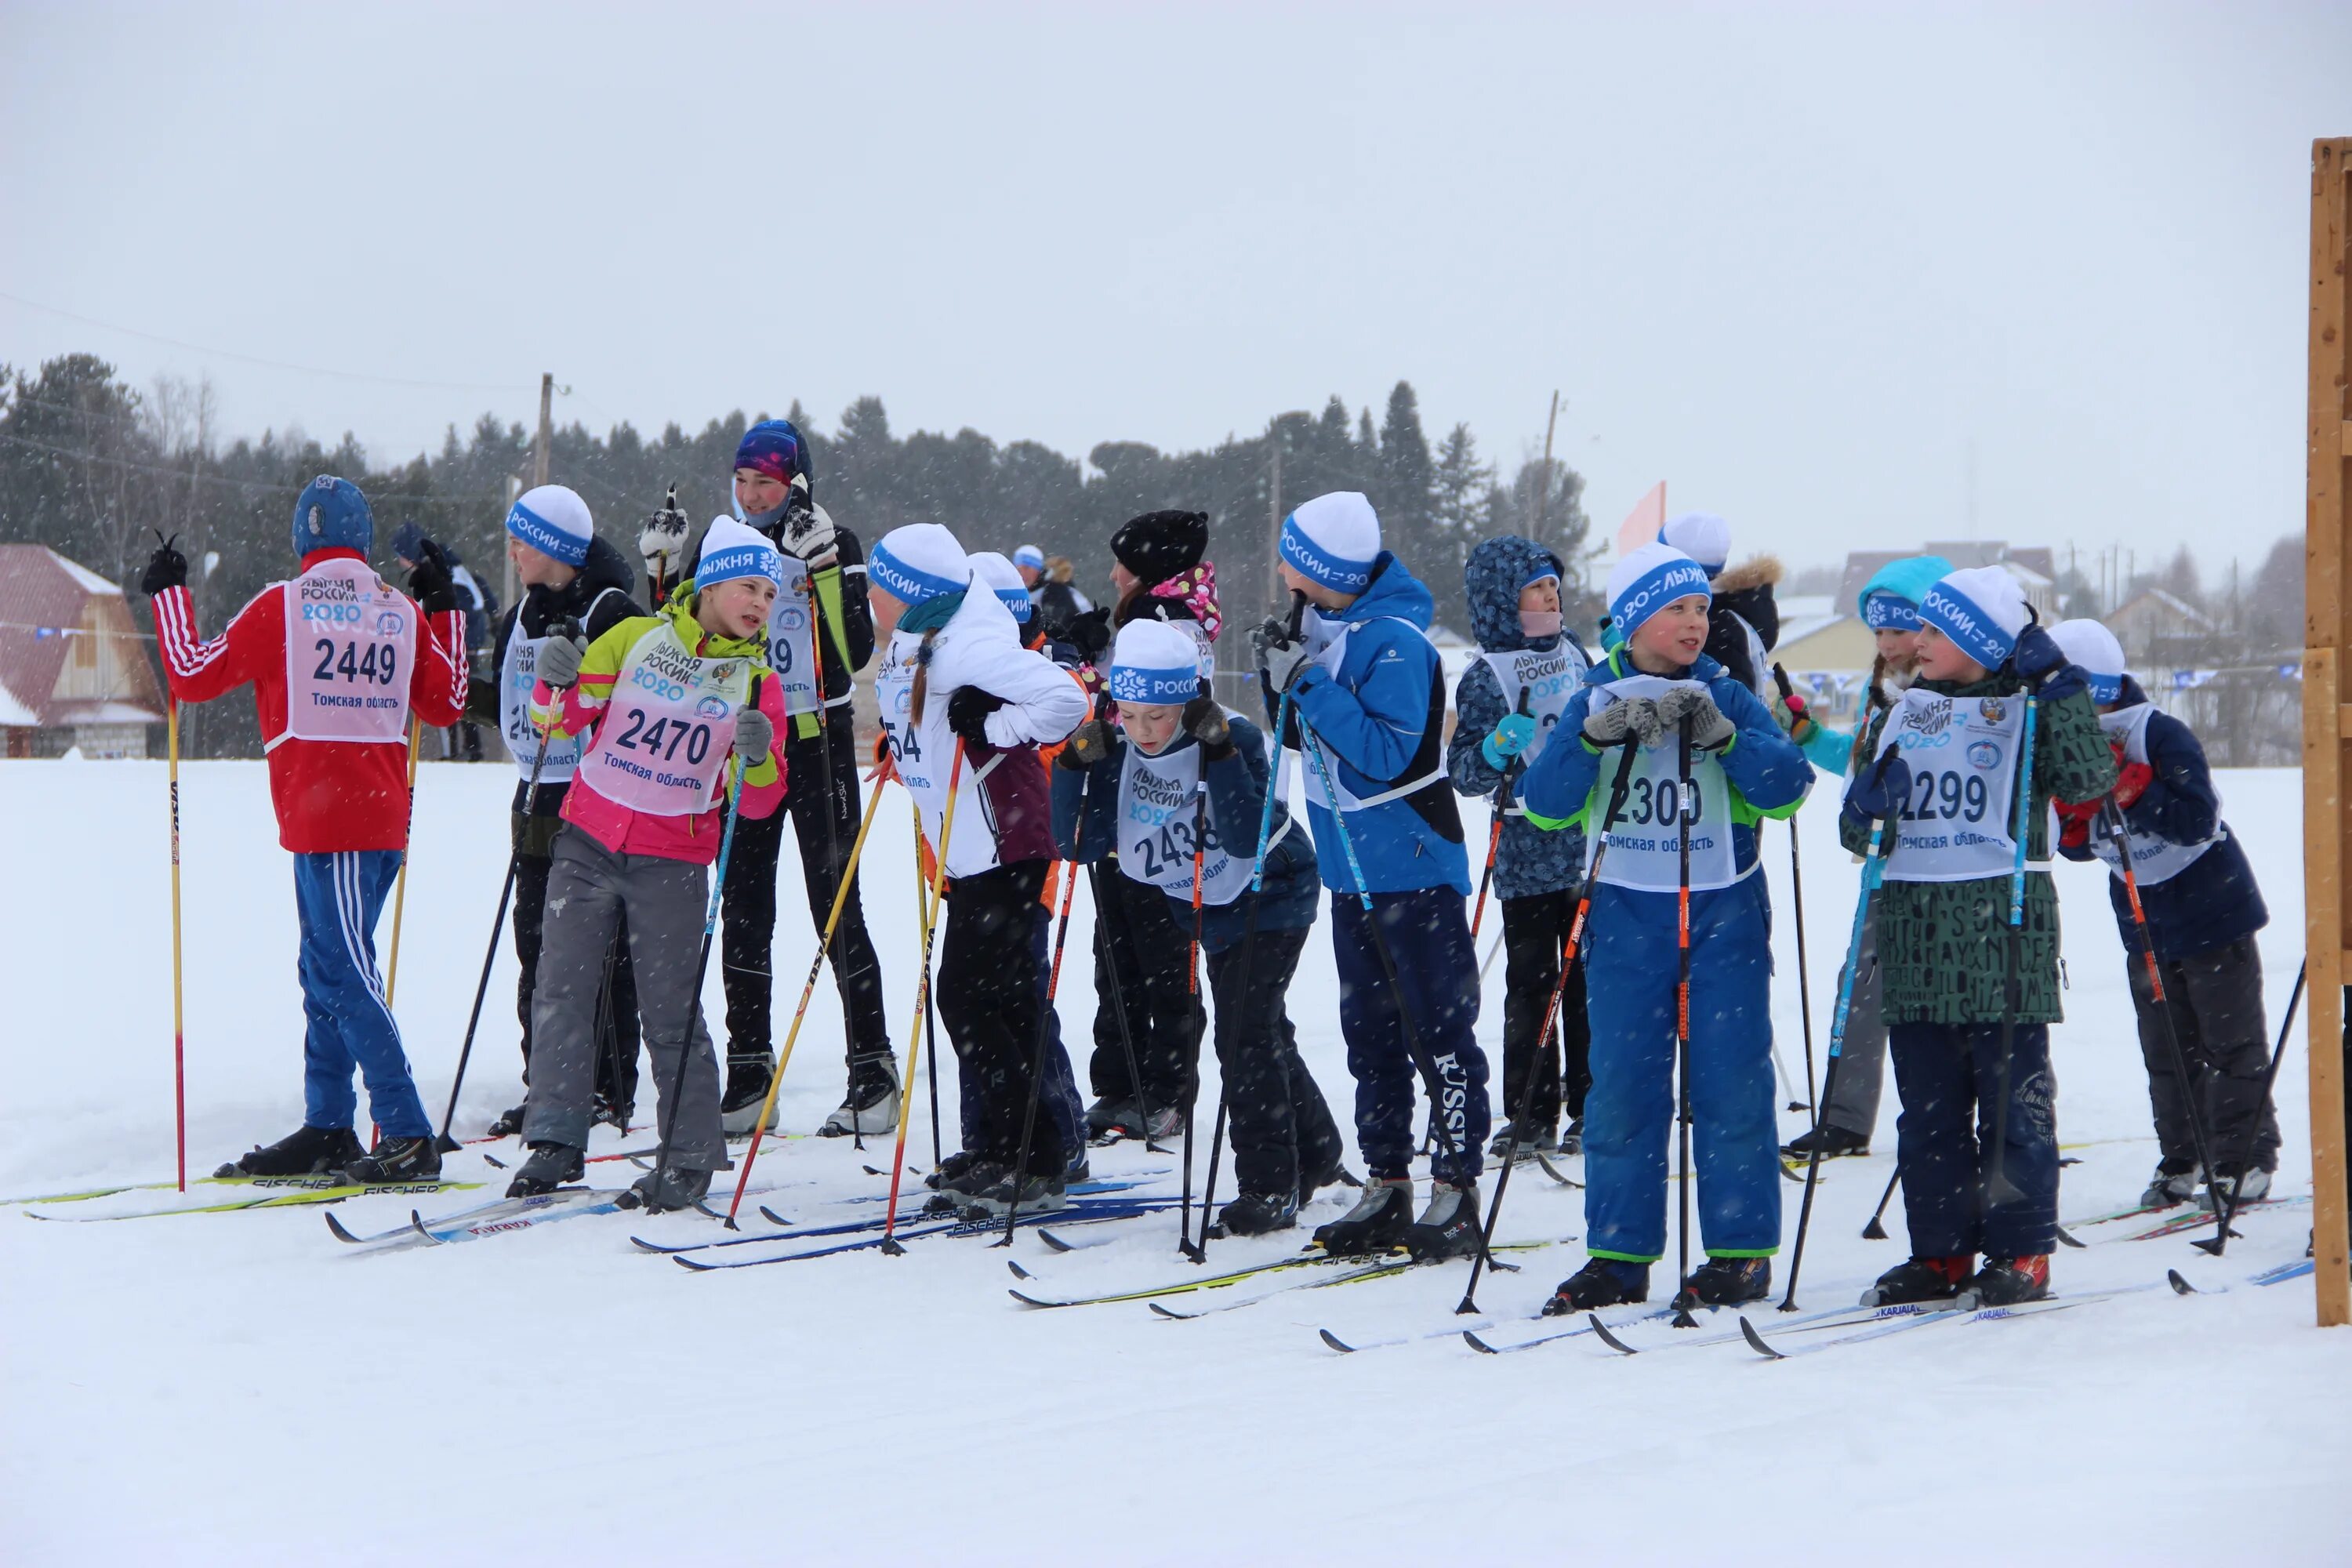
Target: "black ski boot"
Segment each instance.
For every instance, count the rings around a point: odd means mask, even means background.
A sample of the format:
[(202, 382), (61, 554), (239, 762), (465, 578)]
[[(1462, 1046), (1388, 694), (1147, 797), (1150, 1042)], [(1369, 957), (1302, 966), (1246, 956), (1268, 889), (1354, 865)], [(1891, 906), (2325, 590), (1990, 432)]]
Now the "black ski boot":
[(1355, 1205), (1340, 1218), (1319, 1226), (1313, 1234), (1312, 1242), (1333, 1257), (1367, 1257), (1402, 1248), (1414, 1223), (1411, 1207), (1412, 1186), (1410, 1178), (1368, 1180)]
[(1957, 1303), (1964, 1310), (2006, 1306), (2045, 1299), (2050, 1295), (2048, 1255), (2033, 1255), (1988, 1262), (1959, 1291)]
[[(720, 1107), (724, 1136), (732, 1139), (751, 1136), (768, 1094), (773, 1069), (773, 1057), (766, 1052), (736, 1053), (730, 1050), (728, 1058), (728, 1075)], [(772, 1111), (766, 1131), (774, 1131), (778, 1112)]]
[(1236, 1237), (1256, 1236), (1295, 1227), (1297, 1205), (1295, 1193), (1265, 1194), (1244, 1193), (1219, 1210), (1219, 1220), (1226, 1232)]
[(274, 1144), (256, 1149), (215, 1171), (215, 1179), (241, 1176), (274, 1176), (304, 1175), (333, 1171), (367, 1152), (351, 1129), (324, 1129), (305, 1125)]
[(1769, 1259), (1762, 1258), (1711, 1258), (1689, 1276), (1688, 1287), (1697, 1304), (1714, 1307), (1738, 1306), (1765, 1299), (1769, 1294), (1771, 1277)]
[(1430, 1198), (1420, 1218), (1406, 1234), (1406, 1245), (1414, 1262), (1436, 1262), (1477, 1255), (1484, 1237), (1476, 1182), (1458, 1185), (1440, 1180), (1433, 1180)]
[(542, 1195), (565, 1184), (581, 1181), (584, 1174), (584, 1150), (553, 1142), (541, 1142), (530, 1144), (530, 1155), (518, 1170), (506, 1193), (509, 1199)]
[(1562, 1158), (1581, 1156), (1585, 1126), (1584, 1118), (1577, 1117), (1571, 1120), (1568, 1127), (1559, 1136), (1557, 1152)]
[(1558, 1286), (1541, 1310), (1544, 1316), (1571, 1315), (1616, 1305), (1643, 1302), (1647, 1300), (1649, 1265), (1592, 1257), (1582, 1268)]
[(1912, 1258), (1882, 1275), (1874, 1285), (1863, 1292), (1859, 1303), (1865, 1307), (1937, 1302), (1952, 1300), (1969, 1277), (1974, 1255), (1961, 1255), (1953, 1257)]
[(1817, 1145), (1824, 1161), (1841, 1157), (1865, 1156), (1870, 1152), (1869, 1138), (1862, 1134), (1824, 1122), (1816, 1128), (1808, 1131), (1781, 1147), (1781, 1155), (1791, 1161), (1809, 1162)]
[(495, 1139), (521, 1135), (529, 1105), (525, 1102), (505, 1110), (489, 1125), (486, 1136)]
[(362, 1185), (437, 1181), (441, 1173), (441, 1156), (436, 1135), (429, 1133), (417, 1137), (382, 1137), (369, 1153), (349, 1161), (341, 1170), (345, 1181)]
[(1090, 1161), (1086, 1151), (1086, 1146), (1082, 1144), (1072, 1155), (1063, 1175), (1066, 1189), (1093, 1181)]
[(974, 1205), (980, 1195), (1002, 1183), (1009, 1168), (1006, 1164), (965, 1150), (942, 1159), (940, 1170), (925, 1181), (936, 1188), (937, 1195), (927, 1202), (924, 1213), (956, 1214)]
[(642, 1208), (653, 1213), (668, 1212), (688, 1208), (701, 1202), (709, 1192), (712, 1173), (706, 1169), (690, 1169), (673, 1165), (657, 1172), (648, 1172), (635, 1182), (615, 1202), (620, 1209)]
[(1137, 1115), (1132, 1096), (1104, 1096), (1096, 1100), (1085, 1111), (1087, 1129), (1090, 1141), (1101, 1142), (1109, 1137), (1115, 1128), (1134, 1123)]
[(1022, 1213), (1048, 1213), (1068, 1208), (1068, 1201), (1062, 1175), (1032, 1173), (1016, 1179), (1008, 1170), (996, 1184), (971, 1195), (963, 1211), (967, 1215), (1003, 1216), (1017, 1205)]
[[(1518, 1161), (1531, 1160), (1539, 1154), (1549, 1154), (1559, 1148), (1559, 1140), (1555, 1126), (1531, 1124), (1518, 1130), (1515, 1159)], [(1513, 1149), (1512, 1139), (1517, 1122), (1507, 1121), (1496, 1131), (1487, 1152), (1489, 1158), (1499, 1160)]]

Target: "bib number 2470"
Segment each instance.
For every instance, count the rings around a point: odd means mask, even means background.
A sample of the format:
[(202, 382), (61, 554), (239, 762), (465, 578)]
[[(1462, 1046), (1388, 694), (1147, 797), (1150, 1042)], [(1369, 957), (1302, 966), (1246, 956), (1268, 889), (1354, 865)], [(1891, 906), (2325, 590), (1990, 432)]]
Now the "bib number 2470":
[(642, 709), (633, 709), (628, 711), (626, 727), (613, 743), (619, 748), (643, 751), (663, 762), (675, 761), (682, 746), (688, 764), (698, 768), (707, 758), (712, 738), (709, 724), (676, 719), (655, 719), (648, 724), (648, 714)]

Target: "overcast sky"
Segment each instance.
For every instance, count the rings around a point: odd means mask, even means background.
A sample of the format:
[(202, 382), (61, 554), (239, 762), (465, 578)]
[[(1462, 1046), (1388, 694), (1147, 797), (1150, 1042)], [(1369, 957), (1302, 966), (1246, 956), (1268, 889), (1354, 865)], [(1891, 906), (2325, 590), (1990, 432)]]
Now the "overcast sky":
[(802, 401), (824, 429), (856, 395), (883, 395), (898, 429), (972, 427), (1079, 455), (1106, 438), (1194, 447), (1339, 394), (1355, 409), (1410, 378), (1432, 435), (1467, 420), (1492, 458), (1534, 456), (1553, 388), (1566, 400), (1559, 442), (1604, 532), (1662, 476), (1674, 508), (1723, 511), (1737, 542), (1805, 563), (1924, 536), (2136, 544), (2144, 563), (2185, 540), (2215, 569), (2301, 527), (2309, 141), (2352, 132), (2352, 6), (1404, 8), (1160, 7), (132, 7), (0, 3), (0, 362), (94, 349), (132, 379), (210, 374), (230, 431), (356, 432), (377, 460), (405, 458), (484, 410), (529, 421), (541, 369), (572, 389), (557, 417), (644, 429)]

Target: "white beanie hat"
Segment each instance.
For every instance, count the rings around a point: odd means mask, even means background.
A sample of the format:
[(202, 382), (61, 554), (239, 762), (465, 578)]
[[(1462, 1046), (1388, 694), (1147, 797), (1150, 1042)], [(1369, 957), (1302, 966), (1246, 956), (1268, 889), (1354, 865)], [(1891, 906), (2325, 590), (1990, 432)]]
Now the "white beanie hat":
[(2120, 702), (2127, 662), (2117, 638), (2096, 619), (2078, 618), (2060, 622), (2050, 628), (2049, 635), (2071, 664), (2081, 669), (2087, 678), (2094, 702), (2104, 705)]
[(1200, 650), (1194, 638), (1176, 624), (1146, 618), (1130, 623), (1117, 634), (1108, 684), (1111, 696), (1119, 701), (1150, 705), (1181, 705), (1201, 694)]
[(1017, 623), (1027, 623), (1034, 606), (1013, 563), (997, 551), (973, 552), (968, 559), (973, 581), (991, 589), (1010, 612)]
[(1040, 571), (1045, 567), (1046, 559), (1041, 548), (1034, 543), (1019, 545), (1012, 558), (1015, 566), (1023, 566)]
[(514, 501), (504, 521), (507, 533), (555, 560), (575, 567), (584, 563), (594, 530), (590, 511), (583, 498), (568, 487), (547, 484), (524, 492)]
[(1920, 605), (1922, 623), (1941, 632), (1989, 671), (2001, 667), (2009, 658), (2028, 620), (2028, 606), (2015, 577), (2000, 566), (1987, 566), (1953, 571), (1930, 587)]
[(1628, 640), (1643, 622), (1665, 605), (1693, 595), (1712, 600), (1706, 571), (1684, 552), (1667, 544), (1654, 542), (1643, 545), (1621, 558), (1612, 569), (1608, 582), (1610, 613), (1618, 634)]
[(1727, 564), (1730, 549), (1730, 528), (1725, 518), (1710, 513), (1685, 513), (1667, 521), (1661, 528), (1657, 540), (1684, 552), (1699, 564), (1710, 578), (1721, 574)]
[(966, 553), (953, 534), (942, 525), (919, 522), (894, 529), (877, 542), (868, 563), (868, 581), (911, 607), (940, 595), (961, 592), (971, 584), (971, 570)]
[(725, 515), (713, 518), (702, 537), (694, 580), (698, 593), (723, 582), (739, 578), (763, 577), (781, 587), (783, 570), (781, 552), (764, 536), (742, 521)]
[(1349, 594), (1360, 593), (1370, 584), (1372, 569), (1381, 551), (1380, 521), (1369, 500), (1361, 492), (1341, 491), (1319, 496), (1297, 507), (1282, 523), (1279, 541), (1279, 558), (1307, 577), (1327, 588)]

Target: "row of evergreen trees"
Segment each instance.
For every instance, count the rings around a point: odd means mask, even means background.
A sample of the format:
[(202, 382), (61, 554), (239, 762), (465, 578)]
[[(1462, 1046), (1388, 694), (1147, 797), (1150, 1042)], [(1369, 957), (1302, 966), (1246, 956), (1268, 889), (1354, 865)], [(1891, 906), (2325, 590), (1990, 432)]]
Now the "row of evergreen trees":
[[(1071, 559), (1083, 591), (1108, 597), (1111, 531), (1133, 514), (1171, 506), (1207, 511), (1228, 615), (1244, 625), (1271, 607), (1270, 546), (1275, 512), (1331, 489), (1362, 489), (1381, 512), (1389, 543), (1437, 594), (1439, 624), (1466, 630), (1461, 563), (1477, 540), (1505, 531), (1538, 535), (1569, 563), (1570, 595), (1590, 602), (1583, 479), (1561, 462), (1528, 461), (1506, 479), (1459, 423), (1432, 447), (1410, 383), (1397, 383), (1377, 426), (1369, 406), (1353, 416), (1335, 395), (1320, 413), (1281, 413), (1257, 435), (1204, 450), (1168, 453), (1140, 442), (1103, 442), (1081, 463), (1035, 441), (998, 442), (972, 429), (895, 435), (880, 397), (859, 397), (824, 431), (794, 401), (786, 414), (811, 440), (817, 499), (867, 542), (905, 521), (942, 521), (971, 547), (1011, 550), (1026, 542)], [(378, 468), (351, 434), (330, 448), (295, 430), (227, 441), (218, 434), (210, 387), (166, 378), (142, 392), (94, 354), (68, 354), (28, 371), (0, 366), (0, 542), (44, 543), (131, 588), (159, 531), (175, 535), (192, 562), (202, 624), (215, 628), (257, 590), (287, 572), (291, 498), (310, 477), (330, 471), (354, 480), (372, 497), (386, 556), (393, 526), (411, 519), (457, 552), (495, 593), (501, 574), (502, 519), (512, 486), (532, 473), (531, 433), (484, 415), (463, 437), (452, 425), (439, 452)], [(575, 422), (552, 431), (550, 477), (583, 495), (605, 536), (632, 553), (638, 522), (677, 484), (681, 506), (699, 521), (729, 509), (732, 452), (751, 416), (736, 410), (690, 436), (676, 422), (652, 438), (622, 423), (600, 437)], [(242, 754), (254, 749), (249, 713), (218, 705), (187, 718), (194, 754)]]

